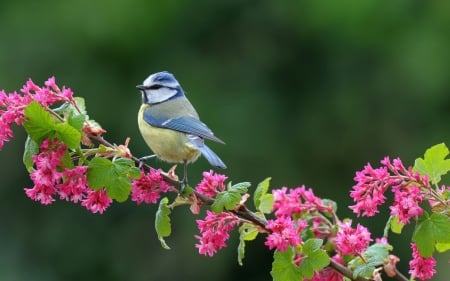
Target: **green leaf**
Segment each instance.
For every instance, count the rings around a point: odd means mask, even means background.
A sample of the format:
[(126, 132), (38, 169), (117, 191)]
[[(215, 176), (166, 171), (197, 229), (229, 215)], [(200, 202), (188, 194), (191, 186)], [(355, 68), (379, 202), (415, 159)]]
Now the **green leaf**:
[(171, 222), (170, 218), (171, 210), (167, 205), (169, 201), (167, 197), (163, 197), (160, 201), (158, 210), (156, 214), (155, 223), (155, 228), (159, 239), (163, 248), (167, 250), (171, 249), (170, 248), (166, 243), (163, 237), (167, 237), (171, 235)]
[(213, 204), (211, 206), (211, 210), (216, 213), (221, 213), (224, 209), (229, 210), (233, 210), (240, 202), (241, 198), (241, 194), (237, 192), (228, 191), (224, 191), (219, 193), (218, 193)]
[(229, 185), (226, 191), (218, 193), (213, 204), (211, 206), (211, 210), (216, 213), (220, 213), (224, 210), (234, 210), (236, 206), (240, 203), (242, 194), (246, 193), (250, 184), (249, 182), (242, 182), (231, 186)]
[(435, 213), (433, 213), (430, 217), (426, 211), (419, 219), (414, 232), (412, 239), (416, 244), (421, 255), (426, 258), (431, 256), (437, 243), (444, 244), (450, 243), (450, 223), (446, 215)]
[(450, 243), (436, 243), (436, 250), (441, 253), (446, 251), (450, 249)]
[(274, 260), (272, 264), (272, 268), (271, 273), (273, 281), (295, 281), (302, 280), (302, 275), (298, 267), (294, 264), (293, 260), (294, 256), (294, 251), (292, 247), (289, 247), (286, 251), (282, 252), (278, 251), (275, 251), (274, 256)]
[(392, 232), (397, 234), (401, 234), (402, 230), (404, 226), (404, 224), (400, 222), (397, 216), (394, 216), (390, 221), (390, 227)]
[(25, 129), (32, 140), (39, 144), (43, 139), (56, 137), (64, 143), (68, 148), (74, 149), (78, 146), (81, 138), (81, 134), (78, 130), (67, 123), (57, 123), (45, 109), (38, 103), (33, 101), (25, 108), (24, 113), (27, 118), (23, 124)]
[(258, 184), (253, 196), (254, 204), (256, 209), (260, 209), (261, 199), (265, 194), (267, 194), (270, 184), (271, 177), (268, 177)]
[(269, 194), (269, 193), (261, 196), (259, 202), (259, 210), (263, 213), (269, 214), (272, 210), (274, 202), (274, 198), (273, 194)]
[(441, 143), (431, 147), (432, 148), (427, 149), (424, 155), (424, 158), (416, 158), (414, 167), (412, 171), (418, 172), (422, 175), (428, 175), (432, 183), (435, 184), (439, 183), (441, 179), (441, 176), (446, 174), (450, 169), (450, 159), (444, 159), (449, 155), (449, 150), (445, 144)]
[(32, 156), (39, 153), (39, 145), (33, 140), (28, 136), (25, 143), (25, 147), (23, 157), (23, 162), (28, 172), (30, 173), (33, 171), (34, 163), (32, 159)]
[(86, 119), (86, 115), (80, 114), (71, 113), (69, 116), (68, 121), (68, 123), (78, 131), (81, 132), (82, 129), (85, 121)]
[(125, 158), (119, 158), (114, 161), (111, 161), (105, 158), (95, 157), (90, 161), (88, 166), (87, 177), (90, 187), (96, 190), (103, 188), (105, 188), (109, 197), (118, 201), (121, 202), (125, 201), (128, 197), (131, 190), (131, 185), (130, 174), (135, 175), (134, 163), (131, 159)]
[(39, 144), (40, 144), (43, 139), (49, 136), (50, 133), (52, 132), (55, 125), (55, 121), (45, 109), (37, 102), (33, 101), (24, 109), (24, 114), (27, 118), (24, 120), (23, 125), (26, 131), (32, 140)]
[(364, 253), (362, 253), (363, 259), (361, 257), (357, 257), (351, 260), (348, 264), (349, 268), (353, 271), (353, 277), (355, 278), (360, 277), (371, 278), (375, 269), (381, 265), (383, 265), (389, 254), (389, 251), (392, 250), (392, 246), (385, 244), (380, 243), (376, 243), (368, 247)]
[(321, 249), (323, 243), (323, 239), (318, 239), (312, 238), (314, 239), (309, 239), (304, 243), (303, 248), (303, 253), (305, 256), (300, 264), (299, 269), (302, 275), (303, 276), (309, 279), (313, 277), (315, 271), (319, 271), (329, 265), (330, 259), (328, 255), (325, 250)]
[(68, 148), (74, 149), (78, 147), (81, 139), (81, 133), (76, 129), (67, 123), (59, 123), (54, 125), (54, 130), (57, 138), (63, 142)]
[(234, 185), (229, 188), (229, 191), (236, 192), (242, 194), (246, 193), (251, 185), (249, 182), (242, 182)]
[(239, 236), (240, 242), (238, 246), (238, 262), (242, 267), (243, 263), (242, 260), (244, 259), (245, 253), (245, 241), (250, 241), (255, 239), (259, 233), (257, 228), (253, 225), (248, 223), (244, 223), (239, 229), (240, 237)]

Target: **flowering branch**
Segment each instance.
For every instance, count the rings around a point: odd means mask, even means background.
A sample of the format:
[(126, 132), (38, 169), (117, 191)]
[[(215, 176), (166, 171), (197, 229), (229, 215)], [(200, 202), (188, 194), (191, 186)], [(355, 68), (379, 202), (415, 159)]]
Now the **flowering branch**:
[[(57, 198), (79, 204), (94, 213), (103, 213), (113, 201), (123, 202), (129, 198), (138, 204), (159, 204), (155, 225), (158, 237), (164, 248), (169, 248), (164, 239), (171, 234), (170, 214), (172, 209), (181, 205), (188, 205), (193, 214), (198, 215), (202, 207), (208, 206), (205, 218), (196, 220), (200, 234), (195, 236), (198, 242), (195, 246), (200, 254), (212, 256), (219, 250), (225, 247), (231, 231), (237, 228), (239, 233), (238, 263), (242, 265), (245, 254), (245, 244), (255, 239), (259, 235), (265, 235), (265, 245), (275, 253), (271, 273), (274, 281), (305, 280), (343, 280), (344, 276), (351, 280), (382, 280), (382, 274), (400, 280), (409, 280), (395, 268), (400, 259), (391, 253), (392, 247), (388, 242), (389, 232), (401, 234), (404, 225), (415, 223), (415, 230), (411, 239), (412, 258), (409, 264), (411, 277), (423, 280), (430, 279), (435, 273), (434, 250), (441, 252), (450, 249), (450, 212), (449, 187), (438, 185), (442, 178), (450, 169), (449, 149), (443, 144), (434, 146), (425, 152), (424, 158), (418, 158), (413, 167), (406, 168), (400, 159), (383, 158), (380, 168), (374, 168), (368, 163), (362, 171), (356, 172), (355, 183), (350, 194), (356, 204), (350, 207), (358, 216), (376, 216), (379, 206), (386, 203), (385, 192), (393, 192), (394, 200), (389, 207), (391, 211), (383, 237), (373, 239), (368, 229), (360, 224), (352, 225), (352, 220), (339, 218), (337, 214), (337, 204), (331, 200), (315, 196), (312, 189), (303, 186), (290, 189), (286, 187), (269, 190), (270, 177), (259, 183), (253, 193), (249, 193), (250, 183), (244, 182), (232, 185), (225, 176), (211, 171), (203, 173), (203, 179), (194, 187), (181, 188), (173, 167), (166, 173), (143, 163), (129, 151), (129, 138), (121, 145), (112, 144), (103, 138), (105, 130), (88, 116), (83, 98), (75, 97), (69, 88), (59, 88), (52, 76), (41, 88), (28, 79), (20, 94), (0, 92), (0, 148), (13, 137), (12, 124), (22, 125), (28, 134), (23, 160), (34, 186), (25, 190), (26, 196), (45, 205), (51, 204)], [(162, 195), (170, 192), (177, 195), (172, 201)], [(252, 199), (255, 211), (248, 207), (248, 199)]]

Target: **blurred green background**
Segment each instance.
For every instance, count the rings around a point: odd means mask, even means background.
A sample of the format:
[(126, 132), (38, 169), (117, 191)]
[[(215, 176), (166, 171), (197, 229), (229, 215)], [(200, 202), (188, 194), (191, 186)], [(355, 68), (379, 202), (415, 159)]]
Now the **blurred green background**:
[[(369, 162), (375, 165), (385, 156), (400, 157), (408, 166), (430, 146), (450, 139), (450, 2), (440, 1), (232, 1), (150, 1), (140, 0), (118, 1), (1, 1), (0, 6), (0, 88), (10, 92), (19, 89), (30, 76), (39, 85), (54, 74), (58, 84), (67, 86), (86, 99), (89, 114), (107, 129), (106, 139), (121, 144), (130, 136), (132, 152), (139, 157), (150, 153), (139, 134), (136, 119), (140, 96), (135, 86), (155, 71), (168, 70), (175, 74), (203, 119), (227, 145), (210, 145), (228, 165), (226, 173), (233, 182), (250, 181), (255, 184), (272, 175), (272, 188), (305, 186), (313, 188), (317, 195), (334, 199), (339, 203), (341, 217), (356, 218), (346, 206), (351, 204), (349, 193), (355, 172)], [(20, 160), (26, 135), (17, 127), (15, 139), (0, 152), (1, 183), (0, 194), (0, 280), (96, 280), (100, 281), (189, 280), (270, 280), (272, 254), (263, 244), (263, 238), (247, 245), (247, 255), (242, 268), (236, 262), (236, 238), (230, 239), (228, 247), (212, 258), (199, 256), (195, 247), (196, 220), (186, 208), (178, 208), (172, 213), (173, 234), (167, 241), (173, 250), (167, 251), (161, 248), (153, 228), (155, 206), (136, 206), (133, 202), (115, 203), (104, 215), (93, 215), (80, 206), (58, 201), (47, 207), (27, 199), (22, 188), (32, 184)], [(400, 268), (406, 274), (410, 253), (408, 239), (391, 234), (390, 239), (401, 259)], [(192, 185), (201, 179), (201, 171), (211, 169), (203, 158), (189, 168)], [(448, 255), (438, 255), (438, 273), (433, 280), (448, 280)], [(381, 236), (385, 217), (362, 220), (376, 236)], [(167, 169), (169, 165), (154, 160), (153, 165)], [(404, 233), (411, 235), (411, 226)]]

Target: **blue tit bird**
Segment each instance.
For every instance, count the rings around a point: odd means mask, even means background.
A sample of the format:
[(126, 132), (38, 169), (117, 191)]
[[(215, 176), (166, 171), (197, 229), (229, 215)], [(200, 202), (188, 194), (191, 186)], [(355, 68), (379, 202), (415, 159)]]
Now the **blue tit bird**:
[(215, 136), (211, 130), (203, 123), (199, 119), (197, 112), (187, 98), (179, 83), (172, 74), (166, 71), (162, 71), (150, 75), (142, 84), (135, 86), (141, 91), (142, 97), (142, 103), (138, 115), (138, 123), (140, 131), (146, 143), (155, 155), (142, 158), (145, 159), (155, 156), (164, 161), (174, 163), (184, 163), (184, 176), (182, 182), (183, 187), (187, 185), (187, 164), (196, 161), (201, 153), (213, 167), (225, 169), (226, 165), (203, 141), (207, 139), (224, 144), (224, 142)]

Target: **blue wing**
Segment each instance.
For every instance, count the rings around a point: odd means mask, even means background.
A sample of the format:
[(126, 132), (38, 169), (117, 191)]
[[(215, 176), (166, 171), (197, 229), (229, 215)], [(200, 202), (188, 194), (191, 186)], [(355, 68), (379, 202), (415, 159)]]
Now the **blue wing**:
[(166, 119), (167, 118), (159, 118), (154, 116), (150, 114), (148, 109), (144, 111), (143, 117), (145, 121), (152, 126), (156, 127), (169, 129), (200, 137), (221, 143), (225, 143), (223, 141), (216, 137), (208, 127), (198, 119), (194, 117), (190, 116), (184, 116)]

